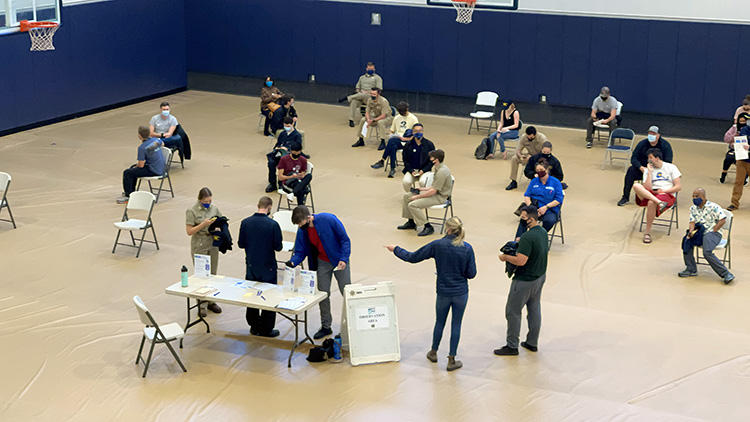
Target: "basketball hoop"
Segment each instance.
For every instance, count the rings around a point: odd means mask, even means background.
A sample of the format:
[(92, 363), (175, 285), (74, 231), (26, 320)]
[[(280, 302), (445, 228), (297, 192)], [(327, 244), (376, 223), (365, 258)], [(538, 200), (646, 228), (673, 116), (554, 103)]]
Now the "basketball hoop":
[(452, 3), (457, 12), (456, 22), (467, 24), (472, 22), (472, 17), (475, 5), (476, 5), (476, 0), (452, 0)]
[(20, 23), (20, 30), (23, 32), (28, 32), (31, 40), (31, 46), (30, 51), (43, 51), (54, 50), (53, 37), (60, 24), (53, 22), (31, 22), (23, 19)]

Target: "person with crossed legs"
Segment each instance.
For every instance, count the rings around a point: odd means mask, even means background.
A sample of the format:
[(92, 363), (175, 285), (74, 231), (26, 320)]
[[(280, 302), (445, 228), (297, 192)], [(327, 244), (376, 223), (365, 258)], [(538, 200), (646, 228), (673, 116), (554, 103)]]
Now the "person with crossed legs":
[(646, 214), (646, 229), (643, 239), (643, 243), (650, 244), (652, 240), (650, 233), (654, 219), (670, 208), (675, 204), (676, 197), (673, 195), (681, 190), (681, 174), (678, 168), (673, 164), (663, 161), (663, 156), (661, 151), (657, 148), (653, 148), (648, 150), (647, 154), (648, 158), (648, 163), (644, 172), (643, 180), (642, 184), (634, 184), (633, 189), (636, 194), (636, 201), (637, 205), (647, 207)]
[(433, 165), (434, 178), (431, 186), (418, 188), (413, 192), (409, 192), (405, 193), (403, 199), (402, 216), (408, 219), (406, 223), (397, 227), (400, 230), (414, 230), (423, 227), (423, 229), (417, 236), (426, 236), (434, 233), (434, 229), (428, 221), (426, 214), (424, 210), (432, 206), (437, 205), (444, 204), (452, 192), (452, 179), (450, 171), (443, 163), (446, 154), (441, 150), (437, 149), (429, 153), (429, 158)]

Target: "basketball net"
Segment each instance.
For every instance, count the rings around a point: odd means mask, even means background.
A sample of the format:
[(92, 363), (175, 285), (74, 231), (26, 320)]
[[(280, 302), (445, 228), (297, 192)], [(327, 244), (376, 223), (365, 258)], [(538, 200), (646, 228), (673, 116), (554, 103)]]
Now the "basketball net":
[(20, 21), (20, 27), (21, 31), (29, 32), (31, 43), (30, 51), (43, 51), (54, 50), (53, 37), (59, 26), (59, 24), (52, 22), (31, 22), (27, 20)]
[(457, 12), (456, 22), (467, 24), (472, 22), (472, 17), (476, 0), (472, 0), (462, 1), (453, 0), (452, 3)]

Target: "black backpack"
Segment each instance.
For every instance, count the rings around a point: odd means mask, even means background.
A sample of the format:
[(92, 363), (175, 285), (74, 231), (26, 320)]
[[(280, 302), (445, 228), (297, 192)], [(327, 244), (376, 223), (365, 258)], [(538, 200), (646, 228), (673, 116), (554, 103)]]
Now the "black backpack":
[(484, 160), (491, 151), (491, 141), (488, 136), (482, 140), (475, 150), (474, 156), (475, 154), (476, 159), (480, 160)]

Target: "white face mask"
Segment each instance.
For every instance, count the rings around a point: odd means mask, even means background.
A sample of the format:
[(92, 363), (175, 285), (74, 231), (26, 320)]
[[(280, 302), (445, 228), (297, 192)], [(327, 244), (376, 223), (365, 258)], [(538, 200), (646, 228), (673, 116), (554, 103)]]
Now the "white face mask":
[(648, 133), (647, 138), (650, 143), (652, 143), (656, 142), (656, 135), (650, 134), (649, 135)]

